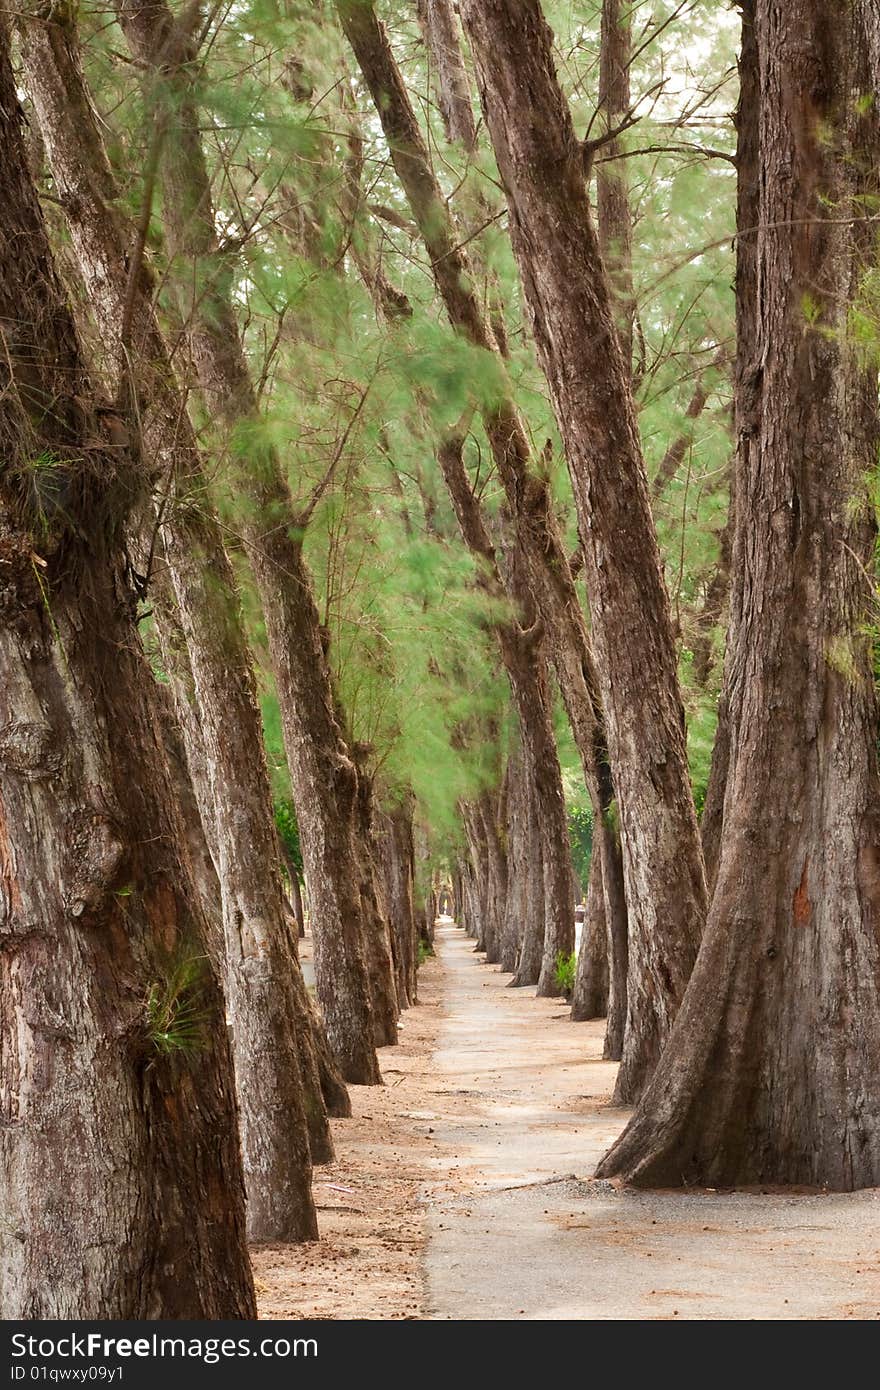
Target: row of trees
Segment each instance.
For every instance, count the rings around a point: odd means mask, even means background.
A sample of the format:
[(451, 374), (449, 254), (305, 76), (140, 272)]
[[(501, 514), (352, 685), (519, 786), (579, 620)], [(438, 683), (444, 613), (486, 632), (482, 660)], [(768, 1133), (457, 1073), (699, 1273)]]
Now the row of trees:
[[(607, 1015), (606, 1055), (620, 1061), (616, 1097), (636, 1112), (599, 1171), (637, 1182), (874, 1184), (880, 1173), (876, 704), (873, 648), (877, 373), (873, 310), (880, 25), (872, 0), (829, 22), (818, 0), (743, 0), (735, 145), (727, 129), (734, 32), (722, 13), (668, 3), (644, 23), (624, 0), (555, 13), (556, 39), (537, 0), (419, 0), (419, 5), (252, 3), (222, 12), (152, 0), (119, 0), (113, 13), (25, 2), (0, 17), (0, 285), (2, 656), (0, 1151), (5, 1178), (0, 1309), (7, 1316), (251, 1316), (255, 1304), (245, 1241), (314, 1239), (311, 1167), (333, 1156), (328, 1116), (349, 1114), (348, 1084), (380, 1084), (379, 1055), (417, 995), (417, 959), (431, 941), (438, 874), (451, 874), (458, 914), (489, 958), (544, 994), (560, 992), (559, 961), (574, 949), (570, 803), (593, 825), (587, 911), (572, 1002), (575, 1019)], [(291, 905), (290, 803), (295, 809), (315, 952), (316, 1001), (305, 990)]]

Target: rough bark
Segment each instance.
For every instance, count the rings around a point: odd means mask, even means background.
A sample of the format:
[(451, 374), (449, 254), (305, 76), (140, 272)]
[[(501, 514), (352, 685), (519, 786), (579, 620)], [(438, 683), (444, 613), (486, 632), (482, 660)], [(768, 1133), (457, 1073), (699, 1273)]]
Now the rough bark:
[(413, 899), (414, 861), (411, 806), (403, 803), (383, 814), (383, 859), (388, 898), (389, 918), (394, 937), (397, 993), (400, 1008), (409, 1008), (417, 1002), (417, 937)]
[(684, 723), (669, 610), (650, 507), (630, 385), (614, 325), (612, 306), (585, 190), (583, 151), (554, 71), (551, 35), (535, 0), (461, 0), (461, 11), (474, 53), (483, 106), (508, 199), (511, 233), (539, 358), (548, 382), (567, 457), (576, 503), (610, 757), (620, 810), (630, 932), (627, 1030), (616, 1095), (621, 1102), (635, 1098), (655, 1064), (684, 992), (697, 949), (706, 909), (705, 877), (686, 760)]
[(468, 77), (461, 51), (458, 22), (452, 0), (417, 0), (418, 17), (433, 70), (431, 74), (447, 138), (451, 143), (459, 142), (468, 152), (476, 151), (477, 135)]
[(485, 791), (478, 800), (477, 807), (482, 820), (488, 856), (489, 910), (491, 929), (486, 946), (486, 963), (495, 964), (500, 962), (506, 912), (508, 873), (507, 860), (500, 830), (499, 819), (504, 798)]
[(268, 645), (278, 693), (284, 743), (292, 782), (312, 911), (317, 992), (328, 1036), (347, 1081), (375, 1085), (381, 1080), (373, 1039), (371, 1000), (364, 951), (356, 830), (357, 773), (338, 720), (321, 628), (288, 483), (275, 449), (259, 440), (259, 411), (229, 294), (229, 281), (222, 264), (192, 85), (191, 46), (163, 0), (119, 0), (118, 17), (133, 54), (162, 92), (173, 113), (163, 151), (163, 212), (172, 254), (191, 291), (182, 313), (189, 351), (208, 410), (231, 439), (230, 460), (241, 501), (240, 528), (265, 615)]
[(426, 950), (433, 953), (436, 919), (439, 915), (441, 901), (448, 907), (449, 894), (447, 889), (441, 888), (435, 875), (432, 863), (430, 844), (424, 827), (418, 827), (415, 831), (416, 896), (419, 901), (419, 910), (417, 918), (417, 930), (419, 938)]
[(571, 1003), (571, 1017), (573, 1021), (585, 1021), (606, 1016), (609, 986), (609, 958), (601, 859), (594, 853), (591, 862), (585, 912)]
[(623, 149), (620, 137), (608, 138), (630, 111), (631, 0), (603, 0), (600, 35), (599, 107), (604, 141), (596, 165), (597, 189), (597, 227), (600, 252), (613, 291), (616, 323), (625, 370), (631, 372), (634, 306), (632, 263), (632, 220), (625, 160), (620, 158)]
[(529, 870), (529, 824), (530, 798), (520, 740), (518, 736), (508, 763), (508, 786), (506, 831), (508, 872), (508, 887), (504, 921), (500, 946), (500, 966), (505, 972), (514, 973), (517, 967), (524, 930), (527, 905), (527, 877)]
[(737, 498), (744, 494), (751, 450), (760, 434), (761, 403), (757, 313), (758, 295), (758, 224), (760, 212), (760, 165), (759, 148), (760, 74), (754, 25), (755, 0), (747, 0), (741, 5), (742, 35), (739, 63), (740, 92), (735, 121), (737, 133), (737, 230), (735, 291), (736, 347), (734, 367), (734, 423), (736, 442), (727, 528), (731, 570), (730, 599), (723, 680), (718, 710), (718, 723), (701, 825), (701, 831), (709, 892), (714, 891), (720, 853), (731, 741), (730, 710), (738, 632), (742, 616), (747, 522), (737, 507)]
[(470, 938), (477, 941), (481, 927), (481, 905), (476, 876), (472, 859), (468, 858), (464, 866), (464, 881), (466, 893), (465, 901), (467, 902), (467, 933)]
[(609, 977), (606, 1026), (603, 1054), (606, 1059), (620, 1061), (623, 1055), (628, 1013), (629, 935), (627, 909), (624, 897), (624, 880), (622, 872), (617, 872), (610, 878), (608, 871), (609, 862), (620, 866), (621, 858), (620, 840), (614, 816), (609, 812), (603, 819), (601, 829), (594, 830), (594, 843), (600, 846), (607, 938), (608, 973)]
[(873, 594), (865, 579), (877, 546), (870, 489), (879, 436), (876, 371), (848, 339), (848, 311), (865, 269), (876, 262), (875, 231), (860, 214), (877, 197), (880, 125), (874, 103), (860, 100), (873, 89), (864, 24), (867, 6), (857, 3), (831, 17), (821, 0), (756, 0), (753, 29), (759, 77), (759, 210), (757, 244), (757, 359), (761, 364), (759, 428), (743, 465), (741, 615), (735, 631), (730, 694), (730, 750), (719, 873), (699, 958), (665, 1053), (632, 1121), (598, 1170), (640, 1183), (726, 1185), (763, 1182), (805, 1184), (848, 1190), (880, 1182), (880, 877), (876, 697), (867, 624)]
[[(222, 922), (222, 902), (220, 883), (208, 842), (189, 758), (186, 754), (186, 744), (178, 714), (179, 704), (177, 693), (172, 694), (172, 687), (183, 682), (179, 670), (168, 685), (157, 685), (154, 694), (163, 732), (165, 753), (183, 823), (189, 862), (206, 918), (210, 922)], [(215, 964), (225, 985), (225, 947), (218, 933)], [(192, 673), (187, 673), (192, 682)]]
[(296, 924), (298, 938), (305, 937), (305, 921), (302, 889), (298, 872), (294, 865), (289, 873), (290, 892), (294, 916)]
[[(245, 1211), (231, 1058), (226, 1037), (222, 991), (206, 951), (207, 929), (190, 869), (149, 673), (134, 623), (136, 604), (124, 553), (124, 523), (145, 492), (146, 479), (85, 377), (73, 323), (55, 274), (27, 162), (4, 17), (0, 15), (0, 178), (5, 196), (0, 251), (0, 867), (0, 1153), (5, 1207), (0, 1229), (0, 1313), (5, 1318), (251, 1318), (256, 1310), (245, 1242)], [(158, 1022), (176, 972), (179, 1000), (195, 1009), (188, 1047), (169, 1054)]]
[[(331, 1146), (315, 1067), (308, 1068), (310, 1125), (306, 1120), (301, 1060), (309, 1064), (308, 1042), (297, 1035), (296, 960), (291, 945), (255, 688), (231, 564), (225, 552), (194, 435), (152, 305), (154, 287), (148, 267), (142, 267), (132, 305), (128, 264), (134, 238), (118, 211), (117, 191), (78, 64), (76, 33), (68, 16), (49, 21), (32, 9), (19, 21), (24, 72), (88, 297), (105, 349), (114, 363), (127, 354), (145, 452), (160, 474), (157, 522), (192, 677), (193, 710), (178, 702), (190, 764), (204, 763), (202, 803), (222, 896), (228, 1002), (233, 1034), (248, 1201), (248, 1229), (251, 1240), (313, 1239), (318, 1232), (311, 1190), (309, 1133), (325, 1158)], [(160, 620), (174, 621), (167, 603), (159, 607)], [(127, 316), (131, 324), (128, 343), (122, 342)]]
[(396, 982), (388, 898), (380, 865), (380, 852), (372, 781), (363, 766), (358, 765), (357, 829), (356, 846), (359, 852), (365, 948), (372, 1003), (373, 1035), (376, 1046), (395, 1045), (398, 1040), (398, 1020), (401, 1008)]
[(489, 896), (489, 862), (482, 819), (474, 803), (463, 803), (461, 809), (470, 858), (471, 934), (475, 942), (475, 951), (484, 951), (487, 933), (491, 932)]
[(528, 791), (526, 853), (524, 872), (524, 915), (516, 971), (510, 986), (517, 987), (536, 985), (539, 979), (544, 955), (545, 919), (543, 883), (543, 844), (537, 818), (537, 810), (527, 768), (526, 775)]

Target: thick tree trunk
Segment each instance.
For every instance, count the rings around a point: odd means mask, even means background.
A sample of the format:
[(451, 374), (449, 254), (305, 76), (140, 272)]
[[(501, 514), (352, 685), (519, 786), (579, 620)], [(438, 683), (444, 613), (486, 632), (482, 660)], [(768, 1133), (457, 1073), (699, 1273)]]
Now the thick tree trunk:
[[(205, 797), (211, 800), (207, 783), (197, 790), (197, 777), (205, 768), (193, 770), (194, 761), (187, 753), (192, 733), (183, 734), (183, 718), (195, 724), (197, 716), (189, 701), (192, 697), (192, 677), (182, 642), (180, 651), (169, 655), (167, 641), (161, 639), (160, 644), (165, 671), (170, 676), (168, 685), (156, 683), (155, 697), (163, 731), (164, 745), (170, 773), (181, 814), (190, 864), (206, 919), (214, 925), (212, 949), (216, 967), (225, 987), (226, 966), (222, 924), (222, 893), (201, 807)], [(165, 639), (171, 624), (157, 622), (157, 629)], [(158, 604), (154, 587), (154, 611)]]
[[(191, 672), (186, 685), (179, 665), (172, 679), (174, 697), (167, 693), (168, 688), (157, 684), (155, 692), (161, 715), (165, 749), (185, 831), (187, 846), (205, 916), (212, 925), (210, 948), (219, 977), (227, 981), (227, 951), (222, 925), (223, 897), (215, 861), (207, 842), (205, 800), (195, 793), (191, 776), (193, 751), (199, 748), (198, 740), (192, 737), (186, 752), (177, 716), (194, 717), (190, 703), (193, 698)], [(309, 1157), (313, 1165), (333, 1162), (334, 1150), (327, 1116), (344, 1117), (351, 1115), (350, 1098), (328, 1048), (322, 1025), (311, 1006), (292, 941), (295, 968), (292, 973), (293, 996), (292, 1002), (302, 1088), (302, 1105), (308, 1132)], [(186, 650), (181, 641), (181, 649), (170, 659), (180, 661)], [(168, 631), (163, 615), (162, 627)]]
[(620, 158), (623, 148), (620, 138), (607, 138), (630, 111), (631, 0), (602, 0), (600, 44), (599, 104), (603, 128), (600, 134), (605, 140), (596, 156), (598, 241), (601, 255), (613, 291), (616, 323), (625, 370), (631, 372), (634, 301), (632, 269), (632, 223), (626, 161)]
[[(318, 1232), (311, 1192), (310, 1133), (325, 1159), (332, 1148), (315, 1065), (308, 1069), (310, 1125), (306, 1123), (301, 1060), (309, 1064), (308, 1040), (297, 1037), (296, 958), (292, 953), (253, 675), (241, 623), (234, 577), (210, 503), (197, 445), (152, 306), (152, 277), (142, 268), (131, 320), (130, 344), (122, 341), (129, 294), (129, 253), (134, 238), (119, 216), (116, 190), (78, 64), (75, 31), (70, 22), (47, 21), (33, 12), (20, 22), (24, 71), (58, 192), (64, 202), (75, 252), (104, 347), (116, 364), (129, 352), (144, 449), (162, 473), (162, 495), (171, 499), (157, 520), (193, 681), (192, 713), (178, 700), (191, 768), (204, 763), (201, 801), (222, 895), (226, 959), (226, 982), (233, 1033), (248, 1203), (248, 1229), (251, 1240), (313, 1239)], [(187, 501), (193, 490), (201, 496), (198, 510)]]
[(468, 858), (463, 867), (463, 879), (465, 891), (467, 934), (473, 940), (477, 941), (481, 928), (480, 922), (481, 912), (481, 906), (475, 870), (472, 860)]
[(475, 941), (475, 951), (484, 951), (487, 935), (491, 935), (490, 912), (489, 861), (482, 818), (475, 803), (462, 804), (463, 821), (470, 855), (472, 908), (471, 913), (472, 934)]
[(484, 791), (476, 805), (481, 817), (488, 857), (488, 900), (491, 929), (486, 942), (486, 963), (497, 964), (501, 958), (506, 912), (508, 869), (506, 856), (499, 829), (499, 805), (505, 798)]
[[(621, 847), (617, 829), (610, 814), (604, 817), (601, 826), (594, 828), (594, 845), (598, 845), (601, 859), (607, 938), (608, 973), (609, 977), (606, 1028), (603, 1054), (606, 1059), (618, 1061), (622, 1059), (628, 1015), (628, 992), (629, 936), (627, 910), (624, 898), (624, 881), (621, 869)], [(614, 863), (616, 872), (609, 876), (608, 866)]]
[(371, 996), (374, 1040), (377, 1047), (396, 1044), (398, 1040), (398, 1020), (401, 1009), (395, 977), (394, 953), (392, 947), (390, 914), (384, 875), (380, 866), (380, 847), (374, 822), (376, 814), (372, 781), (363, 767), (358, 767), (357, 829), (356, 844), (360, 859), (361, 889), (365, 949)]
[(356, 833), (357, 774), (338, 722), (321, 627), (287, 482), (274, 449), (259, 442), (259, 411), (219, 255), (210, 188), (194, 103), (189, 39), (176, 25), (164, 0), (119, 0), (119, 19), (134, 56), (162, 83), (171, 112), (163, 160), (164, 215), (172, 250), (193, 292), (183, 311), (189, 350), (207, 406), (232, 439), (231, 458), (243, 504), (239, 523), (265, 615), (268, 644), (278, 691), (283, 736), (300, 828), (312, 913), (317, 991), (329, 1038), (347, 1081), (376, 1085), (381, 1079), (374, 1045), (370, 991), (364, 952)]
[(537, 347), (565, 445), (577, 509), (611, 761), (621, 818), (630, 930), (627, 1031), (616, 1094), (619, 1101), (634, 1099), (652, 1070), (669, 1031), (693, 964), (706, 909), (705, 878), (686, 760), (684, 724), (669, 611), (650, 508), (630, 386), (613, 321), (610, 296), (589, 211), (582, 151), (554, 71), (551, 35), (535, 0), (461, 0), (460, 8), (474, 52), (484, 109), (510, 208), (511, 233)]
[(734, 420), (736, 443), (727, 528), (731, 570), (730, 601), (723, 681), (718, 711), (718, 722), (709, 780), (701, 822), (701, 832), (709, 891), (713, 893), (720, 855), (731, 740), (730, 713), (732, 699), (735, 705), (737, 635), (742, 620), (748, 539), (747, 520), (737, 507), (737, 497), (745, 495), (751, 454), (761, 430), (761, 368), (758, 356), (758, 222), (760, 214), (760, 72), (754, 26), (755, 0), (742, 2), (742, 39), (739, 60), (740, 95), (736, 115), (737, 143), (737, 238), (735, 290), (736, 348), (734, 371)]
[(526, 859), (524, 869), (524, 914), (517, 967), (511, 984), (514, 988), (538, 984), (544, 953), (544, 942), (546, 923), (544, 907), (542, 838), (537, 821), (537, 810), (533, 793), (529, 786), (527, 813)]
[[(420, 902), (420, 908), (417, 918), (417, 930), (420, 941), (428, 952), (433, 952), (435, 932), (435, 924), (440, 908), (440, 897), (432, 863), (430, 846), (426, 831), (420, 827), (416, 832), (415, 848), (416, 884), (416, 895)], [(448, 892), (444, 895), (448, 900)]]
[(0, 177), (5, 201), (0, 247), (0, 563), (4, 577), (0, 630), (0, 1019), (0, 1150), (4, 1203), (0, 1234), (0, 1313), (5, 1318), (250, 1318), (256, 1314), (245, 1240), (245, 1212), (231, 1059), (226, 1038), (222, 992), (206, 949), (207, 928), (190, 870), (150, 676), (136, 632), (134, 598), (124, 560), (123, 529), (147, 482), (92, 397), (69, 313), (53, 269), (38, 203), (29, 177), (4, 18), (0, 23)]
[(876, 532), (871, 486), (879, 436), (876, 370), (848, 340), (848, 312), (866, 266), (876, 262), (875, 232), (860, 213), (877, 198), (880, 125), (874, 103), (861, 98), (874, 88), (866, 53), (865, 4), (855, 3), (830, 20), (822, 0), (756, 0), (753, 35), (760, 79), (757, 346), (761, 368), (759, 433), (750, 443), (737, 498), (743, 536), (742, 611), (735, 630), (729, 720), (730, 750), (718, 879), (700, 955), (666, 1051), (633, 1119), (598, 1171), (642, 1183), (726, 1185), (763, 1182), (807, 1184), (846, 1190), (880, 1183), (880, 843), (877, 711), (869, 627), (873, 591), (864, 581), (875, 556)]
[(409, 1008), (417, 1002), (417, 938), (413, 894), (413, 851), (411, 809), (405, 805), (398, 805), (382, 816), (383, 828), (382, 842), (390, 921), (395, 944), (396, 979), (398, 1000), (401, 1008)]
[(516, 971), (524, 931), (527, 905), (527, 877), (529, 870), (530, 824), (530, 795), (526, 777), (520, 739), (518, 735), (507, 768), (508, 787), (506, 832), (508, 869), (508, 887), (500, 952), (501, 969), (512, 974)]
[(289, 874), (290, 893), (298, 938), (303, 938), (305, 934), (305, 921), (302, 889), (298, 873), (295, 866), (290, 866)]
[(606, 1016), (609, 990), (609, 958), (601, 859), (595, 852), (591, 861), (583, 925), (571, 1003), (571, 1017), (573, 1021), (583, 1021)]

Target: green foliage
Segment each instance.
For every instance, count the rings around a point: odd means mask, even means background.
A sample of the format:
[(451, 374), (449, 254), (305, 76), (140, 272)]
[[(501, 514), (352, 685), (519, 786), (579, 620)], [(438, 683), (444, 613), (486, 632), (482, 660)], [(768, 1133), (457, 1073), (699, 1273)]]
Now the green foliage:
[(697, 815), (702, 815), (708, 784), (717, 723), (717, 712), (715, 701), (708, 697), (698, 702), (689, 714), (687, 732), (687, 748), (691, 781)]
[(568, 807), (568, 823), (573, 865), (580, 884), (585, 887), (588, 881), (592, 851), (594, 826), (592, 808), (588, 804)]
[(420, 937), (417, 943), (417, 968), (421, 968), (427, 960), (433, 957), (435, 953), (429, 943)]
[[(271, 445), (283, 462), (296, 508), (310, 515), (303, 537), (346, 735), (363, 749), (367, 771), (388, 795), (415, 794), (418, 820), (434, 863), (453, 858), (461, 834), (459, 802), (500, 783), (516, 722), (490, 622), (500, 610), (480, 591), (436, 462), (438, 440), (473, 404), (498, 399), (499, 362), (451, 332), (364, 85), (351, 80), (351, 60), (330, 6), (247, 0), (208, 19), (191, 79), (225, 254), (183, 267), (170, 265), (156, 198), (148, 245), (162, 287), (176, 268), (198, 296), (221, 274), (229, 284), (262, 407), (228, 438), (201, 406), (201, 436), (242, 592), (244, 617), (260, 670), (260, 699), (279, 833), (299, 870), (302, 863), (276, 696), (266, 654), (264, 620), (239, 548), (241, 497), (229, 486), (228, 461), (233, 452), (258, 472)], [(726, 7), (658, 0), (634, 21), (638, 36), (631, 75), (638, 123), (622, 137), (634, 218), (633, 273), (638, 312), (635, 371), (640, 430), (649, 476), (655, 478), (674, 441), (684, 440), (680, 464), (653, 502), (680, 649), (691, 774), (700, 807), (708, 778), (724, 625), (705, 616), (728, 505), (735, 168), (720, 155), (732, 153), (738, 17)], [(450, 148), (445, 140), (413, 4), (390, 0), (380, 8), (426, 133), (438, 178), (467, 239), (480, 296), (502, 302), (510, 348), (507, 371), (537, 450), (550, 441), (550, 482), (568, 544), (576, 535), (570, 483), (544, 381), (535, 358), (505, 217), (486, 214), (502, 206), (494, 158), (484, 132), (476, 153)], [(80, 12), (86, 62), (118, 178), (121, 209), (136, 218), (144, 204), (143, 172), (153, 132), (148, 115), (163, 93), (133, 79), (123, 37), (99, 6), (84, 4)], [(595, 119), (601, 7), (545, 2), (577, 132), (586, 133)], [(577, 754), (558, 699), (553, 713), (566, 786), (573, 865), (587, 883), (594, 826)], [(504, 499), (481, 424), (470, 417), (464, 458), (491, 527), (498, 528)], [(865, 352), (877, 352), (880, 282), (868, 276), (850, 331)], [(412, 311), (389, 324), (372, 296), (363, 264), (378, 266)], [(180, 342), (180, 304), (163, 288), (161, 301), (174, 343)], [(693, 655), (707, 632), (711, 656), (708, 677)], [(706, 400), (695, 417), (687, 413), (699, 386)]]
[(145, 1030), (150, 1047), (161, 1057), (190, 1057), (202, 1050), (213, 1015), (205, 1002), (206, 958), (198, 955), (181, 954), (171, 961), (149, 988), (145, 1002)]
[(556, 957), (554, 977), (555, 983), (560, 990), (564, 993), (566, 997), (570, 997), (574, 987), (576, 973), (577, 957), (575, 952), (570, 954), (560, 951)]
[(300, 879), (304, 878), (303, 863), (299, 829), (294, 808), (291, 801), (284, 799), (275, 801), (274, 812), (276, 828), (288, 858), (294, 867)]

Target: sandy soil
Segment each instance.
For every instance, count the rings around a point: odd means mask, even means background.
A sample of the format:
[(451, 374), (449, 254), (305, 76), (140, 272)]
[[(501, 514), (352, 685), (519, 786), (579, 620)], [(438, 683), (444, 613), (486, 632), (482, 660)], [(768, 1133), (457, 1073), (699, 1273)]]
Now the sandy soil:
[(383, 1087), (351, 1087), (353, 1118), (332, 1121), (337, 1161), (315, 1170), (314, 1190), (321, 1238), (317, 1243), (295, 1246), (259, 1246), (252, 1251), (260, 1318), (412, 1319), (425, 1317), (424, 1256), (427, 1204), (433, 1189), (429, 1157), (436, 1143), (419, 1112), (431, 1087), (431, 1060), (440, 1026), (442, 971), (438, 959), (428, 961), (419, 973), (420, 1004), (403, 1016), (398, 1046), (381, 1049)]
[(382, 1051), (385, 1088), (353, 1088), (354, 1119), (334, 1122), (338, 1162), (315, 1175), (322, 1241), (305, 1247), (263, 1247), (254, 1253), (262, 1317), (501, 1319), (865, 1319), (880, 1316), (880, 1193), (834, 1194), (679, 1192), (631, 1193), (589, 1179), (595, 1163), (627, 1118), (608, 1104), (615, 1067), (601, 1060), (602, 1023), (572, 1024), (561, 1001), (535, 1000), (533, 990), (508, 989), (509, 977), (484, 964), (459, 931), (448, 923), (438, 928), (438, 958), (420, 971), (421, 1006), (405, 1014), (400, 1046)]

